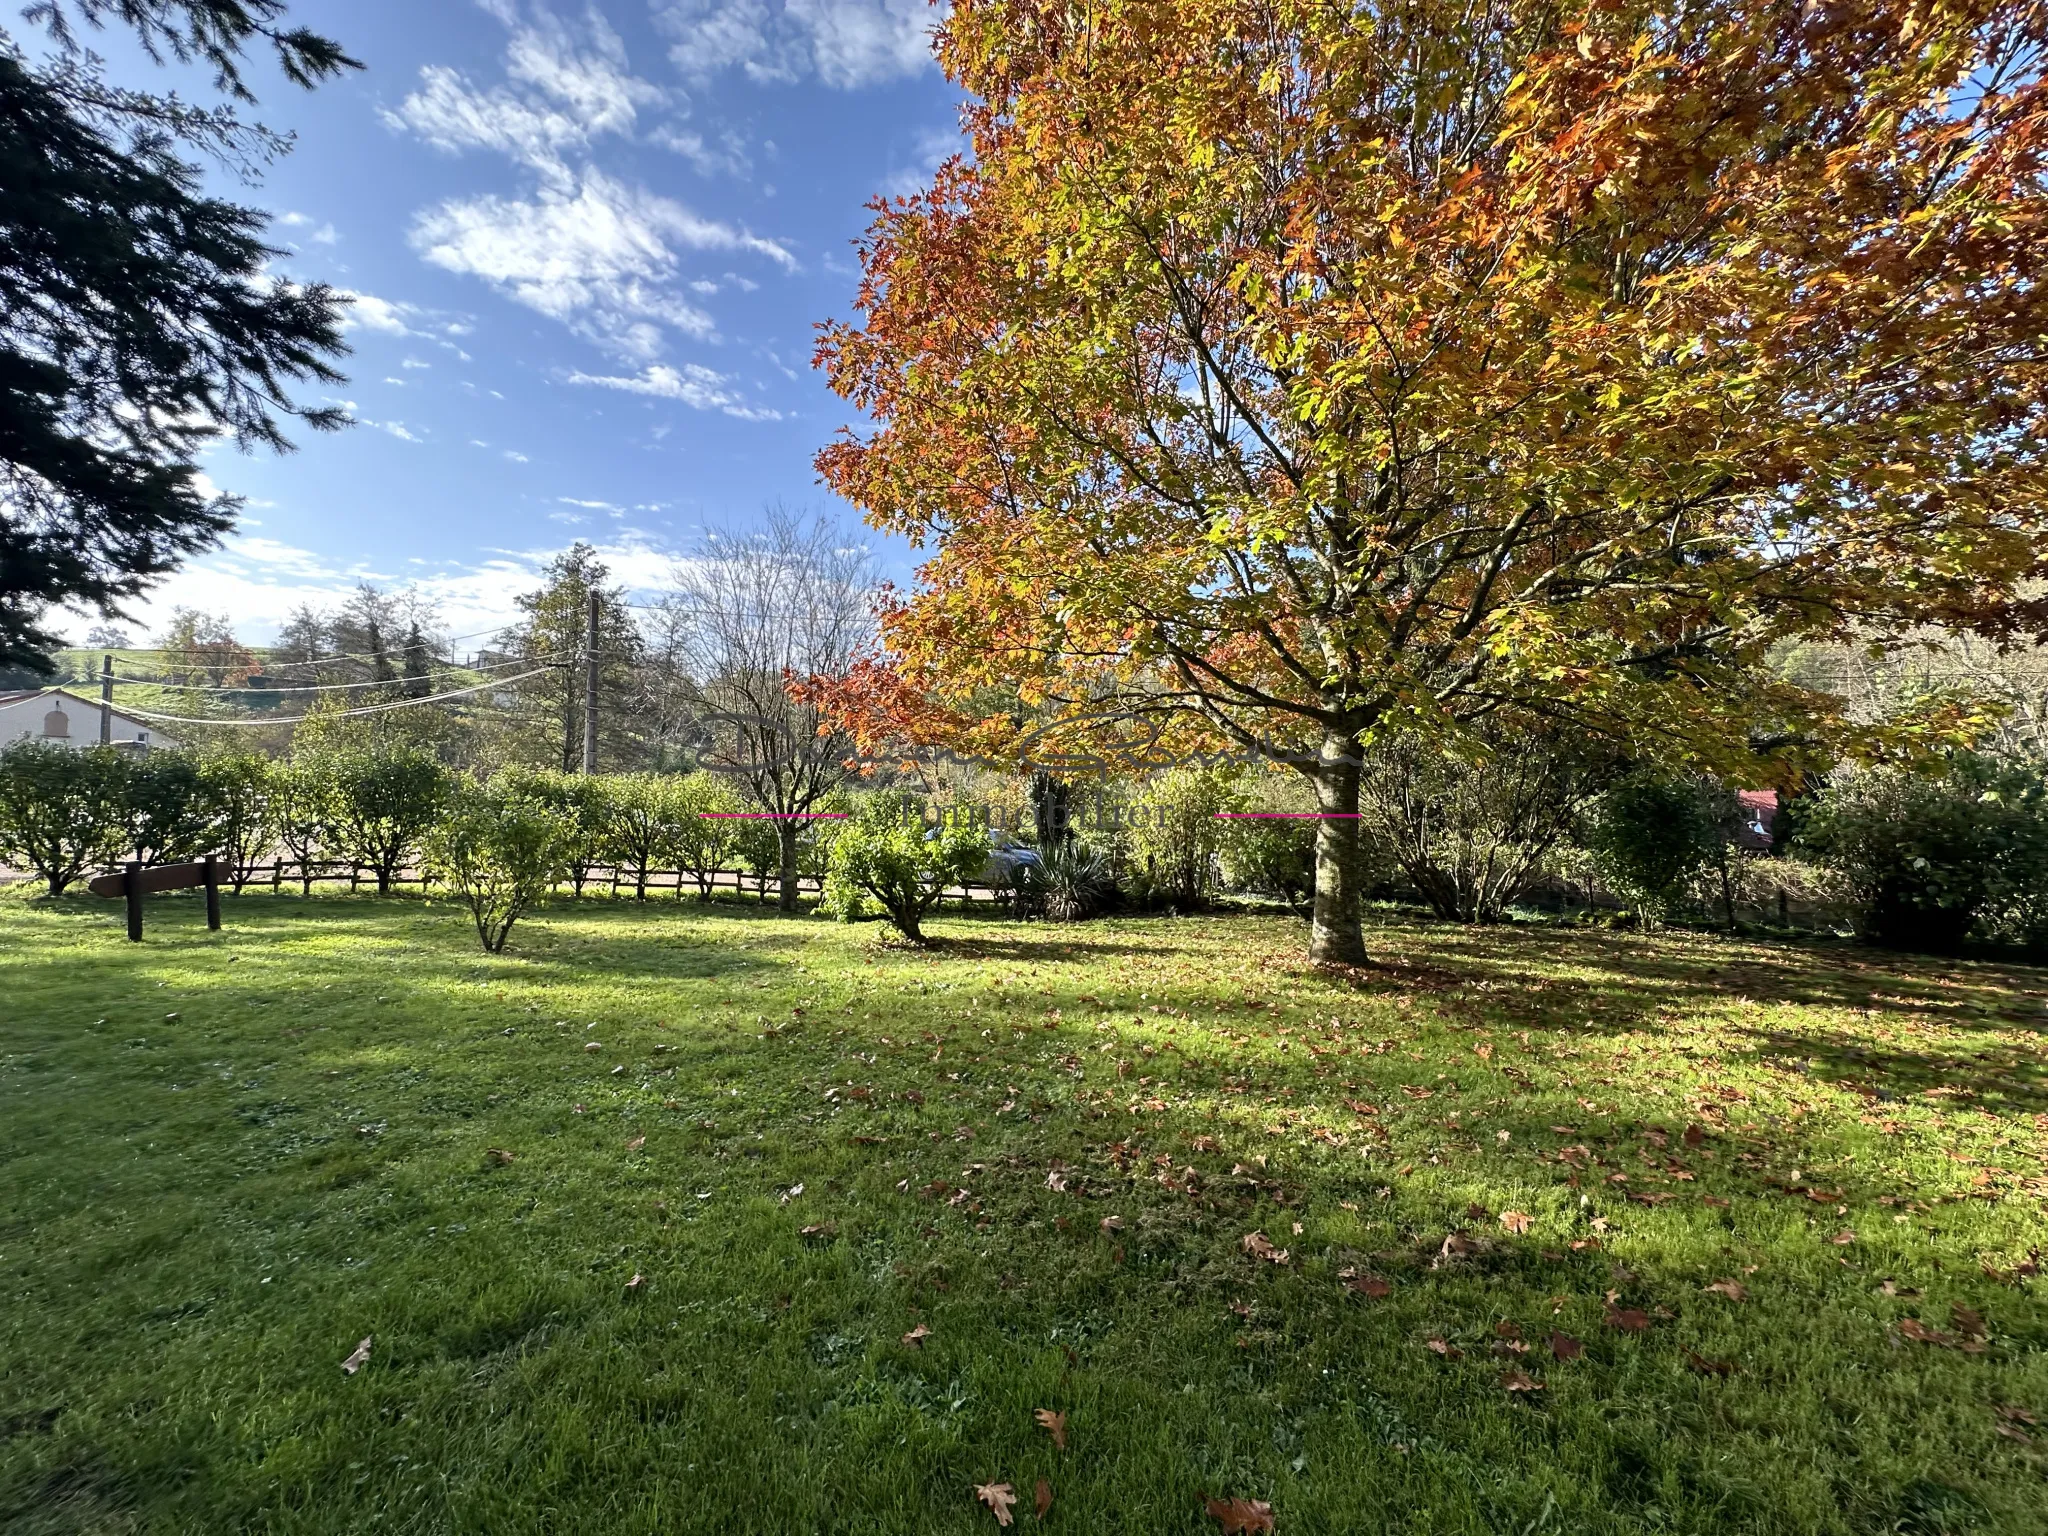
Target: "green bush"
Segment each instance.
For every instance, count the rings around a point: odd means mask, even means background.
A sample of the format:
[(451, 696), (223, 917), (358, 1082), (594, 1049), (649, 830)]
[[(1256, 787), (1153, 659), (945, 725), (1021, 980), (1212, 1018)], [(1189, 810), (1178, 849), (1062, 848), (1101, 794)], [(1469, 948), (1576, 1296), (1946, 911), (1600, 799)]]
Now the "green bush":
[(89, 870), (116, 861), (128, 846), (126, 787), (130, 762), (111, 747), (76, 749), (29, 740), (0, 749), (0, 856), (37, 874), (54, 897)]
[(272, 765), (260, 755), (243, 752), (223, 752), (203, 756), (199, 762), (200, 782), (213, 808), (213, 841), (208, 851), (221, 853), (228, 864), (232, 888), (239, 893), (247, 882), (254, 863), (274, 847), (277, 839), (271, 812), (274, 777)]
[(832, 844), (823, 908), (847, 922), (863, 915), (871, 898), (906, 938), (922, 944), (921, 919), (947, 887), (975, 878), (988, 862), (989, 844), (985, 830), (957, 824), (928, 829), (924, 826), (921, 803), (913, 796), (891, 791), (869, 798), (839, 829)]
[(429, 842), (429, 858), (437, 873), (469, 907), (482, 948), (489, 953), (502, 953), (514, 923), (550, 892), (563, 875), (577, 830), (572, 819), (557, 805), (527, 792), (516, 783), (499, 780), (485, 787), (463, 782), (448, 796)]
[(268, 764), (266, 794), (266, 814), (274, 840), (300, 868), (303, 895), (309, 895), (313, 876), (312, 864), (324, 850), (327, 835), (325, 784), (313, 756), (294, 753), (293, 757)]
[(576, 895), (580, 896), (593, 868), (606, 861), (610, 799), (604, 777), (556, 770), (523, 767), (507, 769), (500, 776), (509, 792), (542, 802), (556, 812), (570, 829), (570, 842), (566, 852), (566, 872)]
[(351, 742), (313, 752), (308, 765), (316, 784), (324, 835), (345, 858), (375, 873), (379, 895), (389, 894), (399, 870), (417, 852), (442, 815), (450, 789), (449, 773), (428, 750), (394, 740)]
[(1666, 921), (1681, 906), (1695, 878), (1724, 851), (1723, 812), (1716, 792), (1696, 778), (1644, 769), (1629, 774), (1601, 797), (1585, 839), (1602, 878), (1652, 922)]
[(680, 870), (694, 879), (700, 901), (709, 902), (715, 873), (734, 864), (739, 849), (741, 824), (724, 815), (742, 808), (727, 776), (699, 770), (674, 781), (671, 840), (668, 854)]
[(603, 832), (600, 842), (602, 857), (619, 871), (631, 875), (637, 900), (645, 900), (649, 872), (657, 867), (674, 841), (679, 802), (674, 777), (654, 774), (621, 774), (594, 779), (603, 799)]
[(1138, 796), (1131, 836), (1133, 892), (1146, 904), (1170, 903), (1183, 911), (1199, 910), (1208, 900), (1218, 876), (1218, 857), (1224, 845), (1227, 825), (1216, 813), (1247, 810), (1252, 803), (1243, 768), (1236, 764), (1179, 766), (1154, 778)]
[(2040, 767), (2006, 764), (1976, 755), (1958, 755), (1937, 775), (1890, 769), (1841, 773), (1818, 794), (1800, 838), (1849, 887), (1858, 933), (1885, 947), (1952, 954), (1970, 938), (2048, 950), (2048, 781)]
[[(1220, 860), (1224, 879), (1231, 888), (1280, 898), (1298, 915), (1306, 915), (1314, 893), (1317, 820), (1304, 815), (1292, 814), (1283, 816), (1234, 818), (1221, 822)], [(1302, 813), (1317, 810), (1312, 786), (1300, 774), (1268, 772), (1252, 775), (1246, 809), (1261, 812)]]
[(152, 866), (190, 861), (219, 850), (222, 814), (213, 783), (205, 775), (199, 755), (190, 751), (157, 749), (131, 761), (126, 779), (128, 845), (142, 863)]

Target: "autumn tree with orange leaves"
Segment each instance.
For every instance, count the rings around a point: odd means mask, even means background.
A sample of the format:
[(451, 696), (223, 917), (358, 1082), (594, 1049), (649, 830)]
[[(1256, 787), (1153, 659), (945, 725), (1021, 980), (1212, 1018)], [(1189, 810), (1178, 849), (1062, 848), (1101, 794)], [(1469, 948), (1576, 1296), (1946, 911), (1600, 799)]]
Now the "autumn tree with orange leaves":
[(1011, 757), (1144, 763), (1194, 751), (1247, 750), (1307, 774), (1321, 806), (1312, 957), (1361, 961), (1356, 808), (1360, 762), (1402, 733), (1457, 746), (1480, 717), (1528, 712), (1616, 737), (1642, 752), (1757, 776), (1830, 722), (1830, 699), (1766, 680), (1770, 650), (1794, 637), (1880, 639), (1928, 622), (2005, 640), (2031, 633), (2014, 592), (2044, 571), (2044, 12), (2012, 0), (1702, 0), (1698, 3), (1318, 3), (1314, 0), (957, 0), (937, 39), (944, 68), (968, 94), (971, 147), (918, 196), (876, 208), (855, 322), (825, 328), (819, 362), (868, 421), (819, 455), (829, 484), (930, 555), (885, 617), (886, 656), (847, 695), (870, 729)]

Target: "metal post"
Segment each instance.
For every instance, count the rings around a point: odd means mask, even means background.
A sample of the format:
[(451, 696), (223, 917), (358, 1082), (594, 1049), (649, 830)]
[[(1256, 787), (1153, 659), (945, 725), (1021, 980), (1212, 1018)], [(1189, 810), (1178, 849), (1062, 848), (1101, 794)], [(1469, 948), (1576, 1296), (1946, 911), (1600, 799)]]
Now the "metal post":
[(594, 588), (588, 593), (585, 636), (584, 725), (582, 770), (587, 776), (596, 772), (598, 718), (597, 698), (599, 669), (598, 646), (600, 595)]
[(217, 931), (221, 929), (220, 889), (219, 880), (219, 862), (215, 856), (208, 855), (204, 861), (204, 884), (206, 899), (207, 924), (210, 930)]
[(142, 866), (141, 862), (131, 861), (125, 865), (123, 888), (126, 901), (127, 933), (131, 941), (140, 942), (143, 936), (142, 927)]
[(101, 680), (101, 696), (99, 726), (99, 741), (102, 746), (111, 744), (111, 708), (114, 677), (111, 654), (103, 653)]

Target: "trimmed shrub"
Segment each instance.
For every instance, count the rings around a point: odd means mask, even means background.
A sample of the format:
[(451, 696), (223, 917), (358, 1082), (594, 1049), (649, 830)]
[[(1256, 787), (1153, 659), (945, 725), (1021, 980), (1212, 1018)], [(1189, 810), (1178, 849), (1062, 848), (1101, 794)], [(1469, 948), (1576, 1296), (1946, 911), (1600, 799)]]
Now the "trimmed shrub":
[(126, 790), (129, 761), (111, 748), (76, 749), (30, 740), (0, 749), (0, 857), (33, 871), (45, 884), (49, 895), (57, 896), (88, 870), (116, 861), (128, 845)]
[(319, 786), (322, 824), (334, 847), (355, 864), (373, 871), (380, 896), (390, 894), (397, 873), (417, 852), (442, 815), (450, 790), (449, 774), (432, 754), (421, 748), (396, 742), (363, 742), (315, 752), (309, 764)]
[(429, 856), (438, 873), (469, 907), (481, 945), (487, 953), (501, 953), (517, 920), (548, 894), (563, 875), (576, 827), (561, 809), (510, 784), (498, 780), (487, 786), (460, 784), (448, 798), (430, 839)]
[(989, 857), (988, 835), (982, 829), (955, 824), (925, 829), (920, 802), (914, 796), (892, 792), (871, 797), (840, 827), (832, 844), (823, 908), (846, 922), (864, 915), (869, 899), (879, 905), (891, 923), (911, 942), (924, 943), (920, 920), (948, 886), (976, 878)]
[(1696, 778), (1641, 769), (1630, 774), (1600, 798), (1585, 841), (1604, 880), (1652, 922), (1665, 922), (1680, 908), (1696, 878), (1724, 851), (1722, 807), (1719, 794)]

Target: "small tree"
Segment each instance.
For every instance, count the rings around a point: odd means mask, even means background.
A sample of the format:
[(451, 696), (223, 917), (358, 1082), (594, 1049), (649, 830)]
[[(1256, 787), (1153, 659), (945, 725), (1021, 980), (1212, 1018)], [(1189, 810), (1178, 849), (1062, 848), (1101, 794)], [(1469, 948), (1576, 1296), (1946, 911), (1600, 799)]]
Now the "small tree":
[(847, 922), (863, 915), (868, 899), (878, 902), (891, 923), (912, 943), (924, 944), (921, 919), (948, 886), (974, 878), (986, 864), (990, 848), (985, 831), (955, 823), (927, 831), (915, 797), (891, 792), (870, 798), (839, 830), (833, 842), (823, 908)]
[(327, 837), (326, 800), (322, 776), (312, 759), (296, 756), (268, 765), (266, 790), (267, 818), (277, 843), (300, 868), (302, 895), (309, 896), (314, 864)]
[(1619, 892), (1634, 901), (1645, 918), (1655, 923), (1667, 920), (1682, 902), (1691, 883), (1722, 848), (1722, 832), (1716, 804), (1697, 778), (1643, 769), (1630, 774), (1601, 798), (1586, 841), (1604, 878)]
[(604, 804), (602, 847), (604, 858), (619, 870), (632, 873), (636, 899), (645, 901), (648, 876), (674, 842), (678, 805), (673, 778), (652, 774), (626, 774), (591, 781), (599, 786)]
[(151, 866), (192, 860), (216, 849), (223, 814), (196, 753), (156, 750), (132, 763), (127, 776), (128, 843), (138, 860)]
[(127, 845), (126, 786), (129, 762), (108, 747), (80, 750), (34, 741), (21, 741), (0, 751), (0, 857), (30, 869), (45, 882), (49, 895), (58, 896), (87, 870), (115, 860)]
[(249, 880), (255, 861), (272, 848), (276, 839), (270, 808), (275, 776), (267, 759), (248, 753), (225, 753), (201, 758), (198, 765), (202, 789), (214, 812), (214, 847), (226, 855), (233, 890), (239, 894)]
[(610, 807), (605, 779), (546, 768), (520, 767), (506, 770), (500, 777), (508, 791), (541, 801), (560, 814), (571, 829), (571, 839), (565, 854), (565, 871), (575, 895), (580, 897), (593, 869), (607, 857), (607, 825)]
[(728, 814), (741, 808), (738, 798), (724, 775), (699, 771), (674, 781), (669, 857), (674, 858), (681, 872), (689, 874), (696, 883), (699, 902), (709, 902), (716, 874), (736, 858), (740, 833)]
[(551, 891), (562, 875), (576, 828), (561, 809), (501, 779), (484, 788), (465, 783), (455, 789), (430, 839), (429, 856), (438, 872), (468, 905), (484, 951), (501, 954), (515, 921)]
[(371, 744), (319, 754), (314, 760), (322, 785), (323, 821), (336, 846), (356, 865), (369, 868), (376, 874), (379, 895), (389, 895), (398, 871), (418, 849), (444, 809), (449, 789), (448, 773), (428, 751), (400, 744)]

